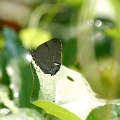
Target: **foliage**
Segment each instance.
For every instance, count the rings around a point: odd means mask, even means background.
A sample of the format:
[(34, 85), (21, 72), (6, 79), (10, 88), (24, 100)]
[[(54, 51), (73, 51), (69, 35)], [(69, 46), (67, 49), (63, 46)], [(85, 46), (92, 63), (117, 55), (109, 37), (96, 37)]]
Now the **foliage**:
[[(16, 2), (8, 2), (1, 0), (0, 3), (0, 20), (0, 92), (0, 119), (15, 119), (46, 120), (50, 119), (55, 120), (61, 119), (66, 120), (74, 120), (85, 119), (89, 120), (104, 119), (119, 119), (119, 102), (120, 92), (119, 94), (120, 86), (120, 66), (119, 62), (120, 54), (119, 55), (120, 47), (120, 14), (119, 16), (120, 11), (119, 0), (101, 1), (89, 0), (78, 0), (74, 1), (68, 0), (56, 0), (58, 1), (48, 0), (34, 1), (30, 0), (29, 2), (22, 1), (18, 3)], [(28, 54), (32, 53), (36, 48), (39, 45), (54, 37), (58, 37), (61, 39), (63, 48), (62, 51), (62, 63), (60, 71), (56, 75), (52, 77), (49, 75), (43, 74), (33, 61), (30, 64)]]

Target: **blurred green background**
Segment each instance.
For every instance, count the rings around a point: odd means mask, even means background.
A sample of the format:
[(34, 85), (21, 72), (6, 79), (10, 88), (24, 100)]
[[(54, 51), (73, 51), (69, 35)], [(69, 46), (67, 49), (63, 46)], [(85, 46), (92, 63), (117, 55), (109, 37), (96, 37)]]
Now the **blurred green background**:
[[(24, 50), (21, 46), (29, 50), (29, 45), (34, 52), (37, 46), (52, 38), (57, 37), (61, 39), (63, 47), (62, 54), (62, 64), (72, 69), (81, 73), (88, 81), (95, 92), (100, 95), (101, 98), (112, 99), (116, 99), (120, 97), (120, 56), (120, 0), (55, 0), (28, 0), (30, 1), (22, 0), (0, 0), (0, 111), (1, 115), (6, 114), (5, 111), (9, 111), (14, 112), (19, 109), (21, 114), (28, 117), (29, 115), (33, 119), (43, 119), (44, 114), (43, 110), (31, 104), (29, 99), (31, 94), (33, 83), (33, 76), (30, 68), (30, 64), (27, 58), (28, 51)], [(53, 119), (50, 115), (48, 119)]]

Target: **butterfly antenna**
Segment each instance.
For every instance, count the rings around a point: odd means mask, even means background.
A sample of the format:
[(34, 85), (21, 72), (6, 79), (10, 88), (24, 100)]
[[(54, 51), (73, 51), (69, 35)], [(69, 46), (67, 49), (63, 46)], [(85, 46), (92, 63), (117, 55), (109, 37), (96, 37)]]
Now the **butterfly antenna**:
[(29, 47), (30, 52), (31, 50), (31, 54), (35, 54), (34, 53), (30, 46)]

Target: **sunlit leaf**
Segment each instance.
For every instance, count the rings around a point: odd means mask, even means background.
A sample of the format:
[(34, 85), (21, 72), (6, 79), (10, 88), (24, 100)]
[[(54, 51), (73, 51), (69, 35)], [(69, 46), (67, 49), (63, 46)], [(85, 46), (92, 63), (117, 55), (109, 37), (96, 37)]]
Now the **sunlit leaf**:
[(23, 44), (27, 47), (29, 47), (30, 45), (30, 47), (35, 49), (37, 46), (51, 39), (51, 34), (48, 32), (41, 29), (29, 28), (25, 28), (27, 29), (22, 29), (20, 32), (20, 37), (22, 41)]
[[(82, 75), (74, 71), (69, 69), (62, 65), (59, 72), (55, 75), (53, 76), (46, 74), (44, 74), (34, 62), (33, 60), (31, 66), (33, 72), (34, 78), (33, 91), (31, 97), (31, 102), (35, 105), (40, 107), (46, 110), (48, 113), (58, 117), (64, 120), (66, 120), (67, 117), (72, 120), (76, 118), (77, 120), (76, 116), (78, 116), (79, 120), (81, 118), (85, 118), (86, 114), (87, 116), (91, 110), (96, 107), (100, 105), (104, 105), (105, 104), (104, 101), (100, 100), (99, 101), (96, 97), (96, 94), (94, 93), (89, 85), (85, 79)], [(72, 82), (70, 79), (69, 81), (68, 75), (71, 79), (72, 77)], [(88, 101), (89, 98), (89, 103)], [(70, 118), (68, 117), (71, 116)], [(58, 108), (58, 112), (57, 110)]]

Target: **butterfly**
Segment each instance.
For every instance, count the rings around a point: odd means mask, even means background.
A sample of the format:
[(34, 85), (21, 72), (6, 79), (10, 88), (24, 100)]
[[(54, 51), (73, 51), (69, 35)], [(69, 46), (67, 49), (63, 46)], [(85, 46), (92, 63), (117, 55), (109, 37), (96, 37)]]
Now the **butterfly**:
[(51, 74), (51, 76), (55, 75), (59, 70), (61, 65), (61, 60), (62, 50), (62, 46), (60, 38), (54, 38), (38, 46), (34, 53), (33, 52), (32, 57), (35, 62), (37, 66), (39, 66), (42, 71), (46, 74)]

